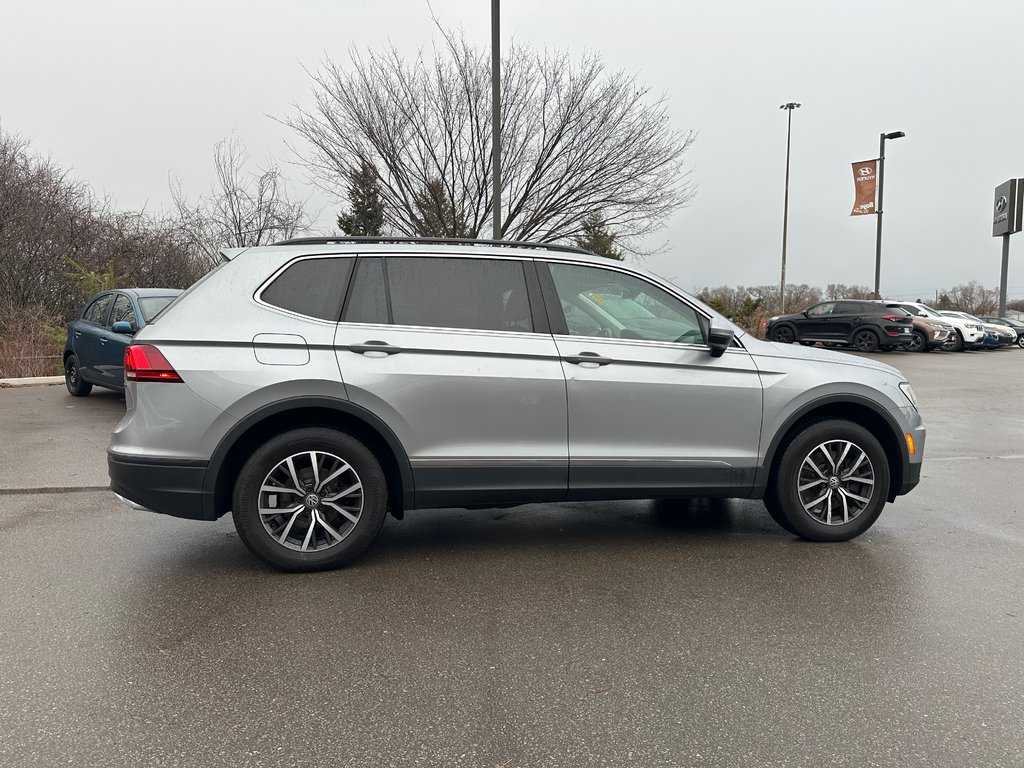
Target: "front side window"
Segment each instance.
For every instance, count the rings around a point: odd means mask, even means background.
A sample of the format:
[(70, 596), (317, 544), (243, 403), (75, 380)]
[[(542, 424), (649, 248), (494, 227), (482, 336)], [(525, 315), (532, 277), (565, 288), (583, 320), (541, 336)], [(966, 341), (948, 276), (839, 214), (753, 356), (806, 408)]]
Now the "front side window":
[(570, 335), (653, 341), (701, 344), (705, 343), (707, 323), (694, 309), (662, 289), (640, 278), (620, 272), (596, 267), (565, 264), (548, 264)]
[(433, 257), (393, 257), (386, 258), (387, 280), (393, 323), (398, 325), (520, 332), (533, 332), (533, 327), (523, 262), (515, 260)]
[(131, 301), (127, 296), (122, 294), (117, 296), (114, 302), (113, 309), (110, 319), (110, 326), (119, 321), (128, 322), (134, 330), (138, 328), (137, 320), (135, 311)]
[(86, 310), (83, 316), (85, 321), (99, 325), (104, 325), (106, 320), (108, 310), (114, 299), (114, 294), (107, 294), (94, 300)]
[(810, 317), (824, 317), (829, 315), (833, 311), (834, 303), (830, 302), (816, 305), (807, 310), (807, 315)]

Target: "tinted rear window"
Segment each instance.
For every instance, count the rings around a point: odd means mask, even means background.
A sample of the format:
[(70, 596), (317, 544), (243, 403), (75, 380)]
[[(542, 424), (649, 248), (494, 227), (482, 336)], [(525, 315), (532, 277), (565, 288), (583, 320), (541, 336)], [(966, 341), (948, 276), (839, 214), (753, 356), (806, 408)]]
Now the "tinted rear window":
[(400, 325), (470, 329), (533, 332), (529, 306), (523, 263), (515, 260), (427, 257), (388, 257), (387, 261), (387, 277), (394, 323)]
[(261, 298), (264, 302), (296, 313), (329, 321), (337, 321), (353, 264), (353, 258), (332, 257), (304, 259), (294, 263), (278, 276), (270, 286), (263, 291)]

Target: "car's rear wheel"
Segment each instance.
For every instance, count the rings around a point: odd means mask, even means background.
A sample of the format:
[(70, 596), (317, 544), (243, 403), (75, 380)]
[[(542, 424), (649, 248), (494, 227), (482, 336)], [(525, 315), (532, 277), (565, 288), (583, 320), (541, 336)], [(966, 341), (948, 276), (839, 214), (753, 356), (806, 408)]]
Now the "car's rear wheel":
[(915, 330), (913, 333), (912, 340), (905, 346), (908, 351), (913, 352), (923, 352), (928, 350), (927, 337), (922, 331)]
[(1024, 336), (1019, 336), (1016, 343), (1018, 347), (1023, 348), (1024, 348)]
[(788, 344), (794, 342), (796, 338), (794, 330), (788, 326), (781, 326), (773, 331), (771, 340), (780, 343)]
[(890, 474), (886, 455), (878, 440), (865, 428), (844, 420), (827, 420), (811, 424), (796, 436), (785, 449), (768, 492), (773, 498), (765, 503), (771, 513), (772, 503), (783, 520), (780, 524), (800, 537), (815, 541), (845, 541), (860, 535), (876, 521), (888, 497)]
[(365, 445), (350, 435), (326, 428), (313, 427), (294, 430), (272, 439), (256, 451), (245, 464), (239, 476), (234, 493), (233, 516), (236, 529), (246, 546), (260, 558), (283, 570), (298, 572), (337, 568), (356, 558), (371, 544), (383, 525), (388, 500), (386, 479), (379, 462)]
[(874, 331), (868, 330), (861, 330), (856, 333), (853, 338), (852, 344), (855, 349), (861, 352), (873, 352), (879, 347), (879, 337)]
[(65, 362), (64, 370), (65, 372), (65, 381), (68, 392), (73, 396), (78, 397), (83, 397), (89, 395), (92, 389), (93, 385), (82, 378), (78, 358), (74, 355), (70, 355)]

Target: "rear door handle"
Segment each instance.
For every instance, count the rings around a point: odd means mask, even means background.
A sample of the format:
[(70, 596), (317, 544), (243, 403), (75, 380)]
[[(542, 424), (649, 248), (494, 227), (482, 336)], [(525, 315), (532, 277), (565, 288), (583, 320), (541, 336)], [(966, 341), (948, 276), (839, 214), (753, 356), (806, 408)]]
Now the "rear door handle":
[(352, 352), (362, 354), (371, 357), (383, 357), (400, 353), (404, 350), (401, 347), (395, 346), (383, 341), (375, 340), (369, 340), (361, 344), (348, 345), (348, 349)]
[(582, 352), (578, 355), (574, 356), (567, 356), (564, 358), (567, 362), (587, 367), (597, 367), (609, 364), (613, 362), (610, 358), (604, 357), (593, 352)]

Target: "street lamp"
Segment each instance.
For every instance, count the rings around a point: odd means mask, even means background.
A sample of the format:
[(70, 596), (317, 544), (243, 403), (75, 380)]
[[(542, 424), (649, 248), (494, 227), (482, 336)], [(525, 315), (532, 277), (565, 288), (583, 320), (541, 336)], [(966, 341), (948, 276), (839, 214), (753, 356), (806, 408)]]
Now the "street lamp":
[(887, 139), (891, 140), (905, 137), (905, 133), (901, 131), (887, 133), (881, 133), (878, 166), (878, 197), (876, 209), (876, 255), (874, 289), (874, 297), (880, 300), (880, 277), (882, 230), (883, 198), (884, 167), (885, 155), (885, 143)]
[(785, 290), (788, 223), (788, 202), (790, 167), (790, 155), (791, 123), (793, 110), (801, 107), (801, 103), (787, 102), (778, 108), (787, 110), (787, 130), (784, 211), (780, 292), (781, 313), (785, 313)]

